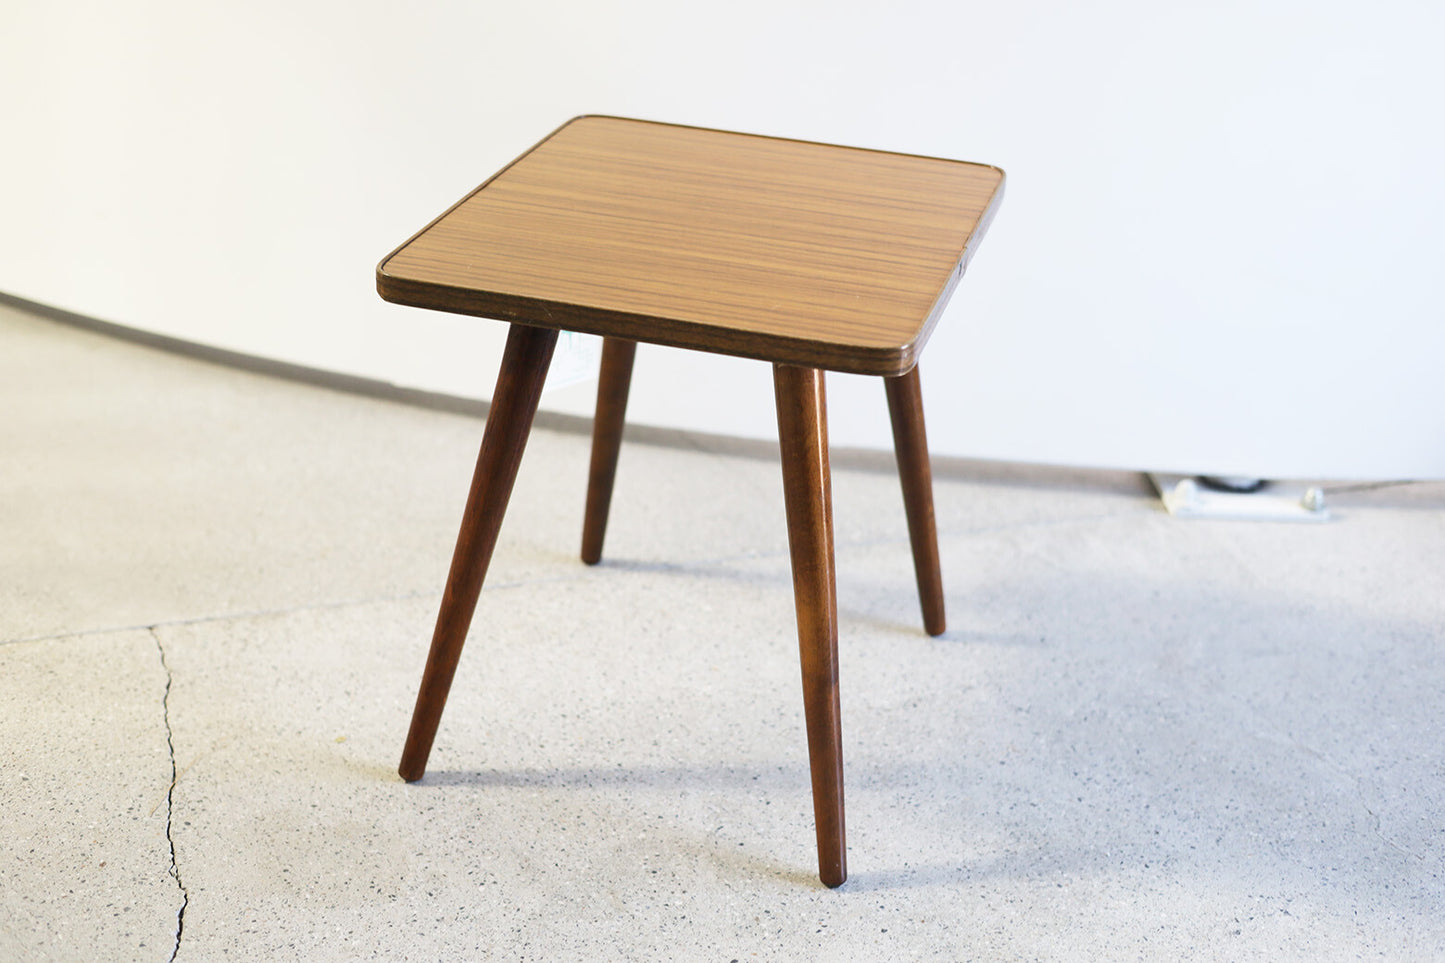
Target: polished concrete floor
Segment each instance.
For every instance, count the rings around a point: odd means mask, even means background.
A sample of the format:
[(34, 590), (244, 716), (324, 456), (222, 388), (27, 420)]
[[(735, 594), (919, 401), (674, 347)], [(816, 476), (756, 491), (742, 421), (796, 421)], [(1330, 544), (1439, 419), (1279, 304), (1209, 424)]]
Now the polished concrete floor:
[(851, 880), (836, 892), (817, 883), (778, 463), (705, 439), (624, 446), (605, 564), (591, 569), (576, 560), (588, 440), (565, 430), (534, 433), (426, 780), (407, 786), (394, 773), (482, 426), (478, 419), (314, 388), (165, 354), (0, 307), (0, 960), (1441, 960), (1445, 951), (1445, 483), (1331, 487), (1332, 522), (1318, 525), (1182, 521), (1165, 515), (1140, 475), (953, 462), (938, 466), (936, 493), (951, 629), (937, 640), (921, 633), (897, 481), (885, 459), (841, 458), (834, 475)]

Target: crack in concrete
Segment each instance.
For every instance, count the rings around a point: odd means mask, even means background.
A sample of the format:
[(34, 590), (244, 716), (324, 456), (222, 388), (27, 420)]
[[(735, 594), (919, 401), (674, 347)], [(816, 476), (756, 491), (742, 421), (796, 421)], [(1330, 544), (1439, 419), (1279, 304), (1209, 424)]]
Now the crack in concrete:
[(1366, 799), (1362, 780), (1356, 780), (1355, 789), (1361, 806), (1373, 821), (1373, 834), (1379, 839), (1402, 855), (1423, 862), (1429, 857), (1424, 853), (1414, 851), (1400, 844), (1385, 833), (1383, 827), (1383, 821), (1381, 815), (1371, 808)]
[(153, 633), (160, 628), (181, 627), (330, 610), (365, 606), (380, 603), (401, 602), (434, 597), (440, 599), (442, 591), (428, 589), (394, 594), (300, 604), (294, 606), (269, 609), (241, 610), (214, 615), (179, 618), (142, 623), (84, 628), (45, 635), (0, 639), (0, 646), (83, 638), (93, 636), (145, 630)]
[(169, 712), (169, 698), (171, 690), (172, 678), (165, 651), (156, 627), (152, 626), (148, 630), (156, 644), (161, 664), (166, 676), (162, 705), (171, 770), (171, 777), (165, 800), (167, 812), (165, 833), (170, 853), (169, 873), (175, 881), (181, 896), (181, 904), (177, 912), (177, 926), (173, 948), (169, 961), (174, 963), (179, 952), (184, 929), (185, 914), (189, 901), (189, 895), (181, 876), (177, 862), (175, 843), (172, 833), (173, 803), (174, 790), (179, 777), (177, 769), (174, 741)]

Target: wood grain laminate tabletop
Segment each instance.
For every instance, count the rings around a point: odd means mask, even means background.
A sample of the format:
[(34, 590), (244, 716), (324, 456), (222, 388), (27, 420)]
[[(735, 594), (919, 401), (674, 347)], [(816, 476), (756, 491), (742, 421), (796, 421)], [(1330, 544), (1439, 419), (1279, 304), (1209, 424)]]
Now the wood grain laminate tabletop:
[(897, 376), (910, 370), (1002, 198), (1004, 173), (992, 166), (609, 117), (583, 116), (566, 123), (385, 258), (377, 269), (378, 291), (389, 301), (425, 308), (854, 373)]

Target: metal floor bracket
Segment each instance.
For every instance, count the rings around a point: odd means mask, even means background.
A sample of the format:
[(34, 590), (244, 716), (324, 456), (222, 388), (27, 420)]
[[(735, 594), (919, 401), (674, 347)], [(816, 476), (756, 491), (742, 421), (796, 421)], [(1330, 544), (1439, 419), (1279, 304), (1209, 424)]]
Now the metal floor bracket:
[(1149, 477), (1169, 514), (1182, 518), (1201, 518), (1254, 521), (1326, 522), (1330, 517), (1322, 489), (1297, 482), (1271, 482), (1259, 491), (1244, 493), (1210, 490), (1192, 476), (1149, 473)]

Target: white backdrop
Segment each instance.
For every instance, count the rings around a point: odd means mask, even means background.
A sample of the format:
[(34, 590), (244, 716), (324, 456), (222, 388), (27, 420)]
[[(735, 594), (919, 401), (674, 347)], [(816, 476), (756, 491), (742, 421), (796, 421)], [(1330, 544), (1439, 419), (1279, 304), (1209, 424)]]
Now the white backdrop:
[[(494, 377), (502, 326), (384, 305), (373, 292), (374, 263), (427, 220), (566, 118), (592, 111), (989, 162), (1009, 171), (1008, 198), (922, 361), (931, 441), (936, 454), (1267, 477), (1445, 477), (1445, 310), (1442, 176), (1445, 7), (1437, 3), (1251, 2), (1202, 5), (1036, 0), (1014, 4), (752, 0), (705, 6), (655, 0), (383, 3), (373, 0), (132, 1), (7, 0), (0, 18), (0, 291), (108, 320), (228, 348), (455, 394), (486, 397)], [(758, 363), (661, 350), (640, 353), (630, 415), (639, 422), (763, 437), (775, 432), (769, 369)], [(882, 389), (867, 379), (834, 377), (829, 384), (835, 445), (888, 445)], [(587, 384), (548, 393), (543, 406), (582, 414), (591, 404)]]

